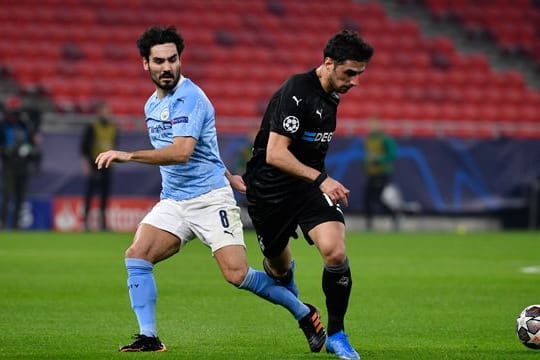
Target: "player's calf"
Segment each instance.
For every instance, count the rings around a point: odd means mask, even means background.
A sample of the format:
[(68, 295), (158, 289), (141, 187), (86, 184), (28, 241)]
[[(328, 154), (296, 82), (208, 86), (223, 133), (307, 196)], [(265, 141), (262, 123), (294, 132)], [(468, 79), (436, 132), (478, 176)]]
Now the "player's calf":
[(265, 258), (263, 261), (263, 267), (268, 276), (269, 276), (278, 284), (285, 287), (292, 293), (297, 297), (298, 297), (299, 292), (296, 284), (294, 278), (295, 261), (293, 260), (291, 261), (289, 269), (284, 276), (280, 277), (274, 276)]

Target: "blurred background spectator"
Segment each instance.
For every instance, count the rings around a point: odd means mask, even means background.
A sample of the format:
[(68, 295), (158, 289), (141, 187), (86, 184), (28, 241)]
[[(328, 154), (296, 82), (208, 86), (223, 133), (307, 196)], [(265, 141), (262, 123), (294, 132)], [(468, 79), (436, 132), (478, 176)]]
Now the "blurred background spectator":
[(383, 193), (391, 184), (394, 167), (394, 163), (397, 158), (397, 146), (393, 138), (384, 132), (380, 127), (377, 119), (373, 119), (371, 123), (371, 129), (363, 141), (365, 154), (364, 157), (364, 176), (365, 180), (364, 195), (364, 208), (366, 220), (366, 228), (370, 231), (373, 227), (373, 217), (375, 212), (381, 209), (392, 216), (393, 226), (394, 230), (399, 230), (400, 215), (398, 207), (389, 206), (388, 202), (383, 197)]
[(91, 205), (94, 193), (97, 191), (99, 195), (99, 228), (103, 231), (107, 231), (107, 209), (111, 187), (112, 178), (112, 167), (97, 170), (95, 160), (98, 154), (115, 148), (118, 142), (118, 130), (116, 126), (113, 122), (109, 106), (105, 101), (97, 106), (96, 119), (85, 127), (82, 137), (80, 152), (83, 158), (82, 164), (83, 170), (86, 180), (84, 202), (84, 227), (86, 231), (90, 230), (90, 219)]
[(15, 96), (8, 98), (4, 106), (4, 117), (0, 124), (0, 150), (2, 166), (2, 201), (0, 223), (0, 227), (19, 229), (21, 209), (27, 190), (28, 179), (31, 174), (31, 170), (32, 164), (40, 157), (35, 144), (32, 131), (22, 119), (23, 114), (22, 109), (22, 99)]

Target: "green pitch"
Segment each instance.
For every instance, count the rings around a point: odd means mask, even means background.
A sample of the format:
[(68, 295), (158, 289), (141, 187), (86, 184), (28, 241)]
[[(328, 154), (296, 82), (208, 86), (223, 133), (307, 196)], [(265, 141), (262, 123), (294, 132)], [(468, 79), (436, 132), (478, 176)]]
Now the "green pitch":
[[(127, 343), (138, 330), (126, 290), (126, 273), (123, 263), (123, 251), (131, 241), (131, 234), (93, 233), (89, 234), (28, 233), (0, 232), (0, 359), (334, 359), (325, 353), (311, 354), (300, 330), (291, 315), (283, 309), (225, 283), (208, 250), (198, 242), (193, 242), (172, 258), (156, 267), (158, 290), (158, 333), (169, 349), (166, 353), (138, 354), (117, 353), (118, 347)], [(540, 234), (532, 232), (519, 233), (415, 234), (351, 233), (348, 237), (348, 249), (354, 282), (346, 328), (351, 340), (364, 359), (424, 359), (428, 360), (451, 359), (540, 359), (540, 351), (529, 350), (519, 343), (514, 332), (515, 318), (526, 305), (540, 303)], [(297, 280), (302, 298), (320, 307), (325, 320), (324, 301), (320, 287), (321, 263), (319, 255), (301, 239), (292, 243), (297, 263)], [(247, 232), (248, 257), (254, 267), (261, 269), (261, 259), (253, 233)]]

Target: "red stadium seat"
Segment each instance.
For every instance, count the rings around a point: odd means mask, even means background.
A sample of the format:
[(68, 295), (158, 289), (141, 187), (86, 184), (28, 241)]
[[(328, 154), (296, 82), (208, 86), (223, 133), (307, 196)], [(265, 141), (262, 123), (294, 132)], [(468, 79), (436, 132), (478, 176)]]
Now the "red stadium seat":
[[(12, 70), (17, 80), (23, 84), (45, 84), (64, 109), (74, 105), (84, 109), (97, 98), (110, 98), (118, 113), (141, 115), (143, 102), (152, 90), (135, 45), (136, 36), (149, 24), (165, 23), (177, 26), (185, 38), (186, 51), (182, 59), (183, 73), (199, 84), (215, 104), (219, 116), (259, 117), (273, 92), (293, 73), (306, 71), (320, 63), (327, 35), (344, 27), (355, 28), (375, 47), (375, 54), (365, 73), (361, 76), (359, 87), (343, 97), (339, 115), (355, 121), (348, 123), (351, 129), (357, 121), (375, 116), (385, 120), (410, 120), (425, 124), (416, 134), (433, 134), (437, 121), (475, 122), (539, 122), (540, 91), (528, 88), (521, 72), (509, 71), (501, 74), (494, 71), (482, 53), (470, 55), (460, 53), (450, 37), (425, 38), (415, 19), (395, 20), (386, 15), (384, 6), (377, 2), (356, 2), (337, 0), (330, 6), (323, 1), (269, 3), (264, 1), (222, 0), (186, 1), (160, 0), (158, 9), (147, 11), (143, 0), (90, 0), (86, 2), (53, 0), (45, 2), (32, 1), (31, 11), (26, 2), (5, 2), (0, 13), (0, 31), (5, 41), (0, 42), (0, 63)], [(426, 0), (424, 4), (441, 16), (452, 14), (476, 29), (490, 29), (498, 40), (509, 46), (522, 46), (540, 61), (540, 47), (535, 31), (540, 19), (540, 12), (526, 0), (501, 0), (479, 3), (474, 0)], [(471, 127), (459, 134), (473, 134), (476, 130)], [(502, 15), (507, 21), (499, 21)]]

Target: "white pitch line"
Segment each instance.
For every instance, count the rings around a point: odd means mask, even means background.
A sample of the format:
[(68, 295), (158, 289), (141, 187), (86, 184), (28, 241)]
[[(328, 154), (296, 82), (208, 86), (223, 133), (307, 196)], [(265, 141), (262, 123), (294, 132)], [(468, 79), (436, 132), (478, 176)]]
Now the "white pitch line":
[(531, 274), (540, 274), (540, 265), (535, 265), (537, 266), (533, 266), (523, 267), (520, 269), (522, 273)]

